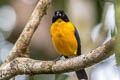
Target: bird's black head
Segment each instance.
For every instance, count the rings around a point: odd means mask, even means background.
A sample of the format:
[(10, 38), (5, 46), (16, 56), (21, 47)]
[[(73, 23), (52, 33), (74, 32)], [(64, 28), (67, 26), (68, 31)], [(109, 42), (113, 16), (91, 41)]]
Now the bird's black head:
[(57, 12), (56, 10), (52, 19), (53, 24), (57, 19), (59, 19), (60, 18), (66, 22), (70, 21), (69, 20), (67, 16), (64, 12), (65, 11), (59, 10), (57, 10)]

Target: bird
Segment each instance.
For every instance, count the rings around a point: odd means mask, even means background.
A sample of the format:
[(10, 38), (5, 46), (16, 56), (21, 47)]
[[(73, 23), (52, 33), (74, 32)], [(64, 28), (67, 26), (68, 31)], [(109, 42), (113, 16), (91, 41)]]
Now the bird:
[[(54, 13), (52, 20), (51, 29), (50, 27), (50, 32), (52, 39), (53, 44), (56, 50), (60, 55), (66, 57), (64, 58), (68, 58), (70, 56), (80, 56), (81, 54), (81, 43), (80, 39), (79, 34), (76, 28), (72, 23), (73, 22), (70, 22), (68, 17), (63, 10), (56, 10)], [(88, 77), (86, 71), (85, 73), (85, 69), (81, 69), (77, 71), (76, 72), (76, 73), (78, 80), (88, 80)]]

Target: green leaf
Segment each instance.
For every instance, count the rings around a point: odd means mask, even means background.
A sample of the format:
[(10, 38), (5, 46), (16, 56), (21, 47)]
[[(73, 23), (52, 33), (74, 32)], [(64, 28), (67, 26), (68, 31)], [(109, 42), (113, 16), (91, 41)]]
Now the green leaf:
[(116, 46), (115, 50), (116, 58), (118, 66), (120, 66), (120, 7), (119, 3), (120, 5), (120, 0), (116, 0), (117, 3), (115, 3), (115, 18), (117, 27), (117, 31), (115, 43), (115, 48)]

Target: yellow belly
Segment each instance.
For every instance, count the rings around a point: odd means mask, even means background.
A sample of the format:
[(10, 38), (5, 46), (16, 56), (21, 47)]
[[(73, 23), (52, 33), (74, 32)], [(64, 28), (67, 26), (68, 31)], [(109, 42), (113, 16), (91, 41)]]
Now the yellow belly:
[(51, 28), (52, 42), (53, 40), (54, 47), (55, 47), (57, 52), (64, 56), (70, 56), (77, 55), (77, 47), (78, 49), (77, 41), (75, 35), (75, 28), (74, 27), (70, 22), (66, 23), (62, 22), (64, 23), (56, 24), (54, 23)]

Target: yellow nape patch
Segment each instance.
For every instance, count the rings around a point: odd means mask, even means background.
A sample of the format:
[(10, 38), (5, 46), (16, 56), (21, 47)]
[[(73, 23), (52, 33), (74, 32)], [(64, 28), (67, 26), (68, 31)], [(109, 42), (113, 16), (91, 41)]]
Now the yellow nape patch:
[(53, 44), (56, 49), (57, 52), (64, 56), (71, 56), (75, 55), (76, 57), (77, 53), (77, 50), (78, 46), (77, 41), (75, 35), (75, 29), (74, 25), (70, 22), (65, 22), (61, 19), (58, 19), (57, 21), (52, 24), (50, 32), (52, 37)]

